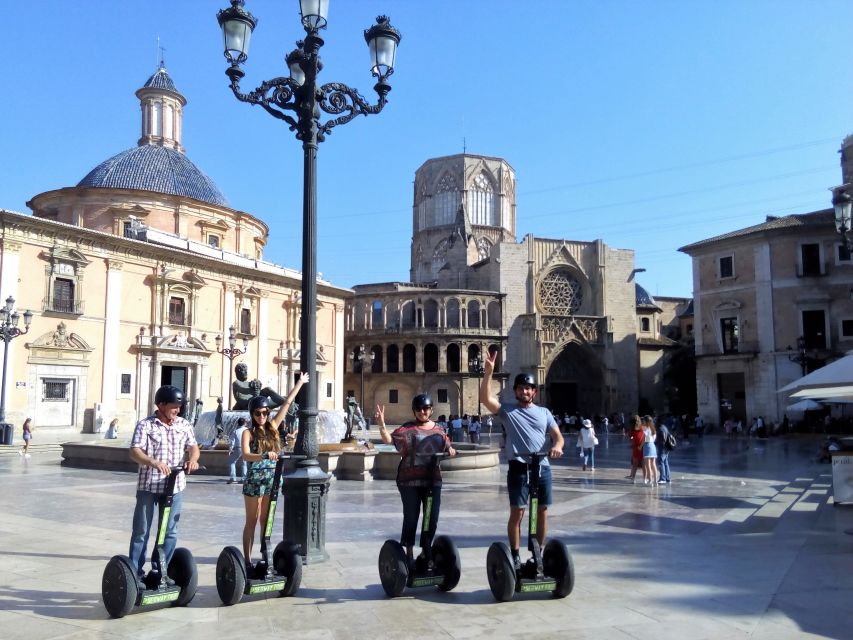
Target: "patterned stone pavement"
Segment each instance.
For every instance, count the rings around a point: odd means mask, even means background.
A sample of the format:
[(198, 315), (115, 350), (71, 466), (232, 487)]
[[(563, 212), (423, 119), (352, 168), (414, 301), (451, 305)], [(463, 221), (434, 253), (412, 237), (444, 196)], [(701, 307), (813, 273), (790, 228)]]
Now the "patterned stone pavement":
[(4, 640), (119, 638), (229, 639), (240, 636), (303, 638), (593, 638), (650, 640), (720, 638), (850, 638), (853, 625), (853, 534), (853, 507), (832, 505), (830, 466), (813, 463), (817, 439), (735, 440), (707, 437), (672, 453), (673, 484), (652, 488), (625, 480), (628, 444), (613, 434), (597, 449), (596, 472), (581, 472), (573, 447), (555, 466), (555, 502), (550, 511), (550, 534), (566, 540), (572, 552), (576, 571), (575, 591), (564, 600), (531, 593), (507, 603), (494, 603), (486, 579), (485, 558), (490, 542), (505, 538), (506, 496), (499, 473), (491, 480), (445, 484), (439, 530), (453, 537), (462, 554), (462, 578), (455, 591), (409, 590), (399, 599), (387, 600), (379, 583), (376, 562), (383, 539), (398, 537), (402, 511), (393, 481), (333, 482), (328, 501), (327, 562), (305, 566), (301, 590), (292, 598), (259, 598), (225, 608), (218, 600), (214, 576), (216, 558), (224, 545), (239, 544), (244, 513), (239, 485), (226, 485), (223, 478), (193, 476), (185, 497), (179, 544), (192, 550), (199, 565), (199, 593), (188, 607), (149, 610), (118, 620), (109, 619), (100, 600), (100, 577), (106, 562), (114, 553), (126, 553), (133, 505), (135, 474), (61, 467), (58, 449), (44, 445), (26, 461), (10, 450), (0, 451), (0, 634)]

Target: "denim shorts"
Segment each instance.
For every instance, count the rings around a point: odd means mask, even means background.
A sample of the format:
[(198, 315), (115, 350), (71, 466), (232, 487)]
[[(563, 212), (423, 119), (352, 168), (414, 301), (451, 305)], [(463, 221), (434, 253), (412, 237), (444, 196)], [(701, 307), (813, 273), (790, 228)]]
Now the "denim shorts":
[[(512, 460), (508, 464), (507, 479), (507, 486), (511, 507), (524, 508), (528, 506), (529, 494), (529, 486), (527, 464)], [(550, 505), (552, 501), (552, 478), (550, 466), (540, 466), (540, 473), (538, 497), (540, 508)]]

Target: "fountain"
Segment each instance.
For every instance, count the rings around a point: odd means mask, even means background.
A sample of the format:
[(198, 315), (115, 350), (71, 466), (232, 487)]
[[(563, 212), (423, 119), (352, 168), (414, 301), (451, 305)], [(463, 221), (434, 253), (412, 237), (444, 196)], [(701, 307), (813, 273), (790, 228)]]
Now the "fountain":
[[(354, 397), (347, 405), (347, 411), (318, 411), (317, 425), (319, 450), (318, 460), (322, 469), (340, 480), (353, 480), (394, 479), (400, 458), (395, 449), (383, 447), (379, 450), (370, 440), (364, 419)], [(223, 400), (219, 397), (216, 411), (201, 412), (201, 402), (197, 401), (191, 417), (197, 441), (202, 450), (200, 462), (205, 469), (201, 473), (225, 476), (228, 472), (228, 449), (230, 437), (237, 427), (238, 418), (245, 418), (250, 425), (251, 418), (247, 409), (248, 401), (254, 396), (263, 395), (269, 398), (275, 408), (284, 404), (284, 398), (258, 380), (248, 381), (246, 364), (240, 363), (235, 368), (237, 379), (232, 386), (235, 402), (230, 410), (223, 409)], [(88, 468), (136, 471), (138, 466), (129, 459), (127, 451), (128, 441), (103, 440), (89, 443), (71, 442), (63, 444), (63, 464)], [(460, 455), (443, 463), (442, 467), (448, 480), (455, 476), (470, 477), (471, 472), (486, 472), (491, 477), (497, 472), (500, 450), (483, 445), (456, 445)], [(296, 431), (299, 407), (293, 402), (283, 424), (290, 433)], [(354, 435), (354, 428), (359, 428), (360, 439)], [(289, 461), (285, 466), (286, 470), (294, 466)]]

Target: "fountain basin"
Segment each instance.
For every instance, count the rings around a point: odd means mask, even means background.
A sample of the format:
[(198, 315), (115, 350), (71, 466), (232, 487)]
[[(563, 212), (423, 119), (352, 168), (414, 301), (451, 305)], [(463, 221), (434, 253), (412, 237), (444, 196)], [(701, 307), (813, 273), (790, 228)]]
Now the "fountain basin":
[[(400, 457), (396, 451), (388, 450), (367, 449), (350, 443), (321, 443), (318, 459), (321, 468), (338, 480), (369, 481), (374, 480), (395, 480)], [(134, 472), (139, 468), (129, 457), (129, 442), (120, 440), (104, 440), (90, 443), (74, 442), (62, 443), (62, 465), (75, 467)], [(442, 477), (447, 482), (464, 482), (478, 480), (491, 480), (499, 478), (499, 449), (483, 445), (456, 443), (457, 456), (442, 461)], [(206, 468), (196, 472), (203, 475), (228, 476), (228, 451), (219, 449), (202, 449), (199, 463)], [(285, 466), (286, 470), (294, 468), (295, 463), (288, 461)]]

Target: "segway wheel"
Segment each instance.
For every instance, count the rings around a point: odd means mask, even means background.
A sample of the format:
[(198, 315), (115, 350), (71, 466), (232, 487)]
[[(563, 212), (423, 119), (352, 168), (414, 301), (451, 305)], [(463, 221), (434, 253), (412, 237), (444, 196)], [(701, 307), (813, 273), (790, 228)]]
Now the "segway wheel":
[(286, 577), (285, 587), (279, 592), (281, 596), (291, 596), (295, 594), (300, 587), (303, 567), (301, 554), (298, 545), (287, 541), (281, 541), (276, 547), (273, 554), (273, 566), (276, 572), (280, 575)]
[(386, 540), (380, 551), (378, 563), (378, 567), (382, 586), (387, 596), (393, 598), (401, 595), (407, 583), (409, 575), (409, 568), (406, 553), (401, 544), (394, 540)]
[(543, 554), (543, 568), (546, 576), (556, 579), (557, 585), (553, 592), (554, 596), (558, 598), (564, 598), (572, 592), (574, 585), (574, 572), (573, 561), (566, 545), (561, 540), (553, 539), (546, 544)]
[(516, 575), (510, 551), (507, 545), (501, 542), (496, 542), (491, 544), (487, 553), (487, 576), (491, 592), (497, 601), (503, 602), (511, 599), (514, 593), (516, 584)]
[(112, 557), (105, 568), (102, 579), (102, 596), (105, 607), (110, 616), (114, 618), (122, 618), (132, 610), (136, 603), (139, 591), (136, 574), (127, 556), (118, 555)]
[(197, 567), (194, 559), (190, 551), (185, 548), (177, 548), (174, 553), (169, 563), (167, 574), (181, 590), (179, 596), (171, 605), (181, 607), (188, 605), (192, 600), (196, 593), (198, 585), (198, 580)]
[(223, 549), (218, 558), (216, 566), (216, 584), (218, 594), (223, 604), (230, 606), (240, 602), (243, 596), (247, 579), (244, 558), (241, 552), (235, 546), (230, 546)]
[(449, 537), (441, 535), (435, 538), (432, 547), (432, 556), (437, 572), (445, 576), (443, 582), (437, 586), (442, 591), (449, 591), (456, 587), (461, 577), (461, 559), (457, 548), (454, 542)]

